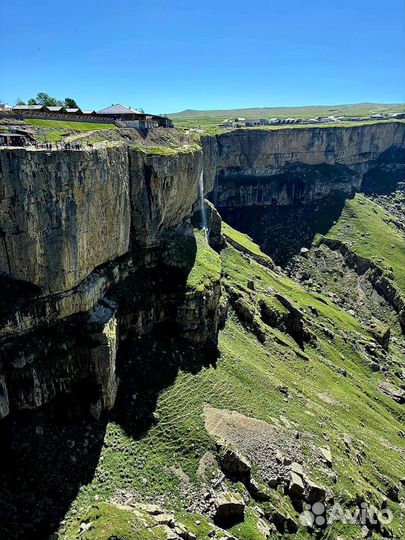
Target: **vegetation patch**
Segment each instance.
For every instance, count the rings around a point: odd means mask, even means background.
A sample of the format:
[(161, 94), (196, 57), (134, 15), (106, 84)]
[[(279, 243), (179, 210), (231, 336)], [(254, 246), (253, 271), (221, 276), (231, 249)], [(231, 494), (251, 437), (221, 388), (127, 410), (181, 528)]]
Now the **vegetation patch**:
[(363, 258), (369, 260), (376, 266), (382, 270), (387, 277), (394, 279), (403, 294), (405, 294), (405, 259), (404, 238), (395, 223), (395, 218), (380, 206), (361, 194), (356, 194), (355, 198), (347, 201), (340, 218), (327, 234), (325, 238), (342, 242), (353, 252)]

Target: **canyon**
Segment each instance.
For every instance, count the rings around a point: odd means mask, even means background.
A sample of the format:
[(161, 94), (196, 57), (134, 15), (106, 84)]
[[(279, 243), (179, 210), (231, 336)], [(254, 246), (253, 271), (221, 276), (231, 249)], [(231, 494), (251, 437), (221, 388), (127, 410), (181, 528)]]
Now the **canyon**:
[[(265, 130), (242, 130), (208, 136), (181, 148), (141, 147), (121, 142), (97, 143), (93, 149), (40, 151), (32, 149), (0, 149), (0, 417), (7, 433), (16, 433), (21, 418), (49, 411), (53, 419), (63, 411), (70, 422), (85, 419), (88, 426), (104, 426), (109, 413), (125, 431), (134, 436), (133, 417), (139, 414), (143, 434), (157, 421), (152, 412), (160, 391), (170, 386), (171, 379), (157, 382), (152, 397), (144, 397), (147, 375), (157, 378), (166, 360), (182, 351), (197, 362), (198, 368), (181, 359), (180, 365), (187, 371), (218, 363), (218, 337), (224, 326), (238, 320), (238, 332), (248, 332), (263, 345), (269, 338), (307, 362), (306, 349), (316, 348), (318, 325), (295, 298), (295, 285), (286, 285), (287, 272), (276, 265), (287, 266), (304, 252), (315, 265), (320, 249), (338, 254), (353, 274), (367, 275), (367, 284), (382, 302), (384, 314), (377, 330), (367, 329), (377, 341), (378, 354), (385, 355), (386, 341), (378, 333), (387, 322), (405, 327), (404, 292), (380, 263), (361, 264), (360, 255), (348, 257), (340, 237), (325, 238), (323, 244), (313, 248), (317, 235), (327, 235), (341, 215), (346, 204), (360, 192), (385, 197), (405, 178), (405, 122), (384, 122), (355, 126)], [(59, 525), (60, 518), (44, 513), (37, 524), (7, 531), (10, 538), (44, 538)], [(253, 273), (246, 286), (239, 287), (234, 265), (250, 264)], [(344, 320), (350, 331), (360, 332), (360, 326), (329, 306), (329, 319)], [(301, 258), (289, 274), (300, 283), (309, 272)], [(400, 356), (402, 338), (400, 330), (392, 352)], [(130, 396), (137, 394), (144, 406), (131, 407)], [(134, 354), (142, 367), (136, 369), (127, 361)], [(264, 281), (271, 279), (259, 296), (257, 282)], [(161, 339), (168, 347), (157, 360)], [(232, 228), (250, 235), (260, 248)], [(355, 354), (368, 356), (362, 343)], [(322, 301), (317, 298), (315, 311), (322, 310)], [(209, 230), (202, 230), (204, 211)]]

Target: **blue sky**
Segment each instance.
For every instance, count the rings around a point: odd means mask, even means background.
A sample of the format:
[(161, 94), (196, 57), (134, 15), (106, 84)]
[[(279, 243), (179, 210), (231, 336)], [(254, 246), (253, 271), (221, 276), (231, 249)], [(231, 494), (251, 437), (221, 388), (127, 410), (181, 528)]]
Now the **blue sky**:
[(165, 113), (188, 109), (215, 109), (243, 107), (350, 103), (367, 101), (384, 102), (403, 102), (405, 93), (404, 0), (201, 0), (194, 2), (179, 0), (71, 0), (62, 2), (14, 0), (0, 2), (1, 17), (0, 40), (0, 99), (14, 105), (17, 96), (25, 100), (42, 90), (58, 98), (74, 97), (83, 108), (101, 108), (118, 102), (156, 113)]

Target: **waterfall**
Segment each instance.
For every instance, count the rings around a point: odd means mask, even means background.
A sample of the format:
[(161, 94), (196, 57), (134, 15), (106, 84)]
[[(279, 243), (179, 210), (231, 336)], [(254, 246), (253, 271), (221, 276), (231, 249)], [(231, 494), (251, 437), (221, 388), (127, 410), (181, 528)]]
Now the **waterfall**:
[(202, 227), (204, 232), (207, 239), (208, 241), (208, 223), (205, 204), (204, 203), (204, 180), (203, 176), (204, 172), (202, 169), (199, 179), (199, 193), (200, 203), (201, 213)]

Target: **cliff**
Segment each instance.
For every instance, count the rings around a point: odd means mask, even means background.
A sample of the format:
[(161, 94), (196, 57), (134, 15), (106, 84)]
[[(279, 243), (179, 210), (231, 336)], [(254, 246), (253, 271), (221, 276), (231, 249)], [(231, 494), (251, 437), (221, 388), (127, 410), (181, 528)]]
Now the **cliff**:
[(405, 122), (389, 122), (349, 127), (333, 127), (266, 130), (239, 130), (203, 140), (203, 148), (207, 155), (206, 162), (215, 172), (215, 184), (212, 199), (225, 221), (251, 236), (280, 264), (284, 264), (304, 246), (308, 246), (317, 232), (325, 233), (341, 211), (346, 198), (351, 197), (360, 189), (367, 192), (390, 192), (405, 175)]
[[(89, 406), (96, 415), (113, 404), (116, 390), (115, 357), (118, 344), (129, 332), (150, 333), (156, 325), (172, 322), (184, 338), (196, 343), (212, 341), (218, 329), (215, 313), (221, 295), (218, 278), (204, 294), (187, 288), (187, 275), (193, 266), (197, 251), (190, 218), (200, 203), (200, 183), (203, 165), (202, 152), (198, 147), (188, 150), (153, 153), (119, 143), (107, 146), (101, 145), (92, 150), (47, 152), (21, 149), (1, 149), (0, 154), (0, 279), (2, 287), (2, 299), (0, 311), (0, 341), (1, 416), (6, 416), (12, 409), (34, 408), (53, 399), (57, 394), (74, 392), (78, 384), (85, 384), (94, 391)], [(187, 260), (174, 260), (167, 249), (184, 237), (192, 245), (191, 254)], [(162, 276), (174, 271), (178, 275), (171, 280), (170, 294)], [(205, 323), (201, 313), (210, 310), (209, 324)]]
[[(242, 538), (280, 536), (295, 532), (305, 538), (318, 538), (322, 531), (301, 524), (302, 504), (337, 502), (354, 513), (363, 499), (374, 508), (391, 508), (395, 519), (381, 530), (369, 523), (324, 530), (331, 535), (404, 537), (403, 485), (404, 321), (404, 195), (364, 196), (352, 192), (377, 187), (386, 189), (403, 174), (403, 124), (349, 128), (348, 133), (335, 128), (237, 132), (202, 139), (202, 147), (169, 148), (97, 143), (91, 151), (0, 149), (0, 256), (0, 430), (4, 457), (0, 471), (0, 538), (68, 539), (226, 537)], [(240, 228), (250, 229), (269, 254), (278, 246), (298, 248), (299, 254), (283, 272)], [(231, 206), (202, 205), (203, 195), (210, 192)], [(232, 527), (225, 514), (233, 508), (239, 522)], [(312, 243), (311, 236), (326, 229), (329, 234)], [(221, 221), (221, 215), (237, 223), (237, 230)], [(305, 238), (310, 249), (300, 251)]]
[(0, 273), (12, 279), (26, 282), (39, 289), (39, 294), (50, 294), (69, 290), (76, 286), (95, 268), (128, 252), (130, 221), (128, 152), (125, 147), (119, 146), (91, 151), (55, 151), (51, 153), (18, 149), (0, 151), (1, 182), (0, 207), (1, 240), (0, 245)]
[(384, 161), (384, 153), (395, 150), (395, 156), (390, 155), (390, 162), (396, 161), (403, 162), (403, 153), (405, 149), (405, 124), (396, 122), (349, 127), (309, 128), (270, 130), (243, 130), (217, 135), (215, 145), (210, 138), (203, 140), (203, 147), (212, 157), (210, 162), (215, 162), (217, 178), (214, 196), (217, 207), (230, 207), (252, 205), (291, 204), (298, 201), (305, 203), (322, 198), (332, 192), (342, 191), (346, 193), (359, 188), (366, 173)]

